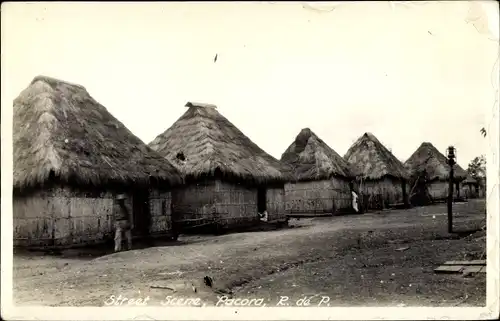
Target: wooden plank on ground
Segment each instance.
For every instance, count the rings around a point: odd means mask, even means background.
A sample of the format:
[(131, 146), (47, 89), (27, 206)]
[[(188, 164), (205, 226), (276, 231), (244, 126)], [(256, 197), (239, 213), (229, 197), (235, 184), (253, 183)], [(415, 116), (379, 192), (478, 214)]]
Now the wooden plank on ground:
[(486, 273), (486, 267), (484, 266), (468, 266), (464, 268), (463, 273), (463, 274), (474, 273)]
[(435, 269), (434, 270), (435, 273), (462, 273), (464, 266), (447, 266), (441, 265), (443, 266), (440, 266)]
[(482, 265), (486, 265), (486, 260), (473, 260), (469, 261), (448, 261), (442, 264), (445, 265), (465, 265), (469, 266)]

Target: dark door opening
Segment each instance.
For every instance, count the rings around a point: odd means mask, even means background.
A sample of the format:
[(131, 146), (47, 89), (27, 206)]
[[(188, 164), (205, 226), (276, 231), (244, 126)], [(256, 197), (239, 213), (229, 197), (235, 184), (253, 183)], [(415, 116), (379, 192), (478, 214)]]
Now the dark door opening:
[(402, 193), (403, 203), (405, 207), (408, 206), (408, 198), (406, 188), (406, 180), (403, 180), (402, 183)]
[(266, 197), (267, 192), (266, 188), (259, 187), (257, 190), (257, 205), (258, 213), (262, 213), (267, 210), (267, 195)]
[(133, 217), (134, 227), (132, 231), (134, 236), (145, 236), (149, 234), (150, 217), (149, 200), (149, 195), (148, 191), (143, 190), (139, 190), (134, 192), (133, 197)]

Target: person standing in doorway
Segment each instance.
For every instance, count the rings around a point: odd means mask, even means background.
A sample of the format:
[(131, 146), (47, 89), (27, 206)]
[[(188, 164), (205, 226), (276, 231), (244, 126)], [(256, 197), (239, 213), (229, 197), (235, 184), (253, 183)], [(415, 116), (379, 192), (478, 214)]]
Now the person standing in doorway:
[(125, 203), (126, 196), (123, 194), (119, 194), (116, 198), (118, 207), (115, 213), (115, 239), (114, 237), (115, 245), (115, 252), (121, 251), (122, 241), (122, 236), (124, 233), (127, 242), (128, 250), (132, 250), (132, 241), (130, 215)]

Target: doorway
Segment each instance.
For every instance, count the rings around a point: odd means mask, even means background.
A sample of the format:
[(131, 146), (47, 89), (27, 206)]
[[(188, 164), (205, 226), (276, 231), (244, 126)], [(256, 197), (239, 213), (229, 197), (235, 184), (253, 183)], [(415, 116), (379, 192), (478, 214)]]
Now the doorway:
[(136, 190), (133, 195), (133, 217), (134, 227), (132, 231), (134, 236), (145, 236), (149, 234), (150, 220), (149, 196), (149, 192), (146, 190)]
[(456, 197), (456, 198), (460, 198), (460, 184), (461, 183), (457, 182), (455, 183)]
[(262, 213), (267, 210), (267, 189), (263, 187), (259, 187), (257, 190), (257, 207), (258, 213)]
[(408, 206), (408, 197), (406, 188), (407, 184), (406, 185), (406, 180), (402, 180), (402, 197), (403, 203), (405, 207)]

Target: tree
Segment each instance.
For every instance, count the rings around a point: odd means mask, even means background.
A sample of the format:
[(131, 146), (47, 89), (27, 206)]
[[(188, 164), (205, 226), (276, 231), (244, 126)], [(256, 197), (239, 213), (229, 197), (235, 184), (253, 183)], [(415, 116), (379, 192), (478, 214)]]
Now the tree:
[(468, 174), (472, 177), (477, 181), (476, 190), (478, 193), (480, 189), (485, 190), (486, 186), (486, 160), (484, 155), (479, 156), (481, 157), (475, 157), (469, 164), (467, 170)]
[(482, 156), (476, 157), (469, 163), (467, 170), (468, 174), (475, 179), (482, 179), (486, 177), (486, 159), (484, 155), (480, 155)]

